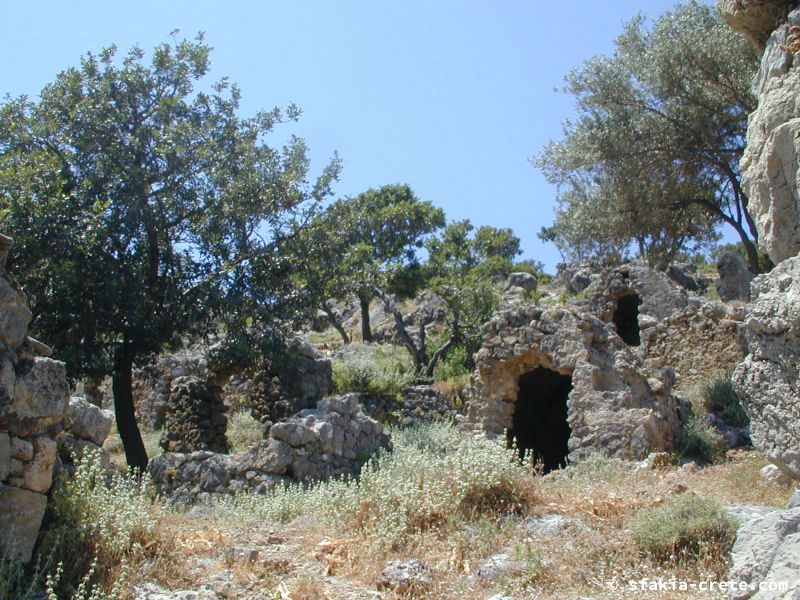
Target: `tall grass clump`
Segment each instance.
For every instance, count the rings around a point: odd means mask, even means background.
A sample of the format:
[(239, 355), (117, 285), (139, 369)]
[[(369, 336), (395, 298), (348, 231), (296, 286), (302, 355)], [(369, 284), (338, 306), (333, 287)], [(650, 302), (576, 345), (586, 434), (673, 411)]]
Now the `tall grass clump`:
[(364, 344), (351, 344), (346, 347), (346, 352), (332, 361), (334, 389), (340, 394), (352, 392), (399, 394), (407, 387), (412, 384), (415, 376), (414, 368), (411, 359), (403, 348), (389, 345), (379, 346), (372, 346)]
[(719, 462), (725, 455), (725, 443), (723, 438), (714, 428), (703, 421), (702, 417), (692, 416), (681, 426), (675, 444), (675, 451), (680, 458), (690, 458), (704, 465)]
[(450, 423), (421, 423), (413, 428), (392, 431), (393, 450), (381, 452), (363, 466), (358, 477), (321, 482), (305, 489), (297, 486), (277, 490), (264, 497), (242, 496), (224, 502), (222, 510), (237, 518), (244, 511), (259, 519), (285, 522), (304, 514), (317, 515), (350, 532), (360, 532), (367, 541), (385, 549), (398, 548), (416, 533), (449, 525), (458, 520), (500, 516), (522, 511), (529, 501), (530, 465), (519, 461), (514, 451), (506, 448), (502, 440), (490, 440), (482, 435), (466, 435)]
[(704, 407), (708, 412), (712, 412), (728, 424), (737, 427), (743, 427), (749, 425), (749, 418), (743, 408), (739, 397), (734, 388), (729, 375), (723, 376), (718, 375), (705, 382), (701, 389), (701, 395)]
[(684, 563), (688, 561), (699, 562), (724, 574), (727, 557), (734, 543), (738, 526), (737, 520), (727, 514), (715, 500), (701, 497), (691, 493), (686, 493), (671, 497), (663, 506), (652, 509), (644, 509), (635, 516), (631, 527), (637, 545), (643, 553), (663, 562)]

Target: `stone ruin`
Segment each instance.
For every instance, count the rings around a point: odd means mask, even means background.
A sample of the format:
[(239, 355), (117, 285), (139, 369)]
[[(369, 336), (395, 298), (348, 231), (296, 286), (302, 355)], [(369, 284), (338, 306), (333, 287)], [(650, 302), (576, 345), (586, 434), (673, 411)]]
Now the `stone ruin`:
[(164, 429), (161, 445), (166, 452), (191, 452), (202, 450), (225, 452), (228, 446), (226, 437), (227, 419), (226, 412), (232, 407), (249, 408), (254, 418), (268, 427), (274, 423), (304, 409), (313, 407), (331, 388), (332, 370), (330, 361), (324, 358), (307, 342), (300, 337), (290, 340), (284, 352), (250, 372), (224, 369), (210, 361), (209, 356), (213, 355), (213, 347), (198, 345), (159, 357), (137, 371), (134, 378), (134, 394), (140, 426), (149, 431)]
[(268, 439), (237, 455), (231, 455), (202, 451), (186, 454), (166, 453), (153, 458), (148, 465), (148, 471), (155, 482), (158, 491), (172, 498), (175, 502), (185, 504), (216, 495), (238, 494), (242, 492), (265, 493), (277, 486), (293, 482), (306, 482), (324, 479), (344, 473), (355, 473), (368, 457), (381, 448), (389, 447), (390, 442), (381, 424), (362, 413), (359, 394), (348, 394), (340, 397), (329, 397), (318, 402), (316, 409), (306, 409), (290, 419), (271, 425)]
[(69, 390), (64, 363), (49, 358), (53, 351), (27, 335), (31, 314), (22, 291), (5, 271), (5, 262), (13, 241), (5, 236), (0, 236), (0, 508), (0, 556), (30, 560), (47, 504), (47, 494), (51, 486), (57, 454), (56, 436), (60, 433), (69, 400)]
[(636, 262), (603, 271), (595, 281), (595, 292), (586, 299), (563, 306), (537, 306), (521, 303), (503, 308), (483, 327), (484, 345), (476, 356), (476, 368), (469, 394), (467, 421), (493, 435), (507, 434), (509, 442), (540, 457), (546, 471), (591, 453), (631, 459), (671, 449), (680, 425), (690, 415), (691, 405), (674, 393), (718, 372), (721, 366), (730, 368), (744, 356), (741, 334), (743, 309), (691, 296), (667, 276)]

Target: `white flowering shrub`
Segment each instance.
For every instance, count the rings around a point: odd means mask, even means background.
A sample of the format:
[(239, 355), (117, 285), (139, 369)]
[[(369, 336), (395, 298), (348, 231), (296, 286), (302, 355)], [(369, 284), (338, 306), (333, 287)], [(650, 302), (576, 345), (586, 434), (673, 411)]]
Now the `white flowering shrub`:
[(370, 540), (384, 547), (396, 547), (409, 535), (459, 519), (482, 515), (519, 511), (525, 504), (530, 465), (520, 461), (514, 451), (506, 448), (502, 440), (488, 440), (484, 435), (468, 435), (447, 423), (426, 423), (412, 428), (392, 431), (393, 451), (383, 451), (364, 465), (358, 478), (344, 478), (316, 484), (306, 488), (296, 486), (277, 490), (266, 496), (240, 496), (235, 499), (221, 501), (222, 512), (235, 516), (242, 510), (264, 520), (285, 522), (304, 514), (319, 515), (350, 530), (360, 531)]

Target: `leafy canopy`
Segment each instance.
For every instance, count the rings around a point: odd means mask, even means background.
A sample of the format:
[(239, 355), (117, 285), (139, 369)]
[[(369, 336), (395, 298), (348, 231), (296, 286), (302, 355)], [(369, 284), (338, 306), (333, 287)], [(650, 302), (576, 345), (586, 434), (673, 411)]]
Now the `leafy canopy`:
[(297, 296), (285, 277), (289, 266), (280, 251), (309, 208), (327, 197), (340, 165), (335, 158), (314, 182), (308, 180), (309, 163), (303, 141), (293, 137), (281, 148), (270, 147), (265, 140), (278, 123), (299, 118), (299, 108), (275, 109), (246, 118), (238, 116), (240, 90), (224, 78), (213, 84), (200, 84), (210, 69), (210, 48), (199, 38), (160, 44), (147, 62), (144, 52), (136, 47), (119, 61), (113, 46), (96, 55), (86, 54), (79, 66), (60, 73), (35, 102), (27, 98), (7, 99), (0, 107), (0, 226), (16, 238), (15, 271), (26, 287), (35, 316), (34, 330), (55, 346), (57, 357), (66, 360), (72, 376), (113, 374), (117, 416), (129, 461), (141, 467), (147, 460), (135, 426), (130, 395), (130, 370), (134, 359), (159, 350), (183, 334), (207, 332), (222, 321), (233, 332), (243, 333), (252, 322), (291, 315)]
[(709, 7), (692, 1), (664, 14), (650, 28), (641, 15), (627, 23), (612, 55), (593, 57), (566, 77), (566, 91), (575, 97), (579, 117), (565, 124), (563, 139), (551, 142), (534, 162), (558, 189), (555, 224), (541, 232), (540, 237), (557, 245), (567, 259), (601, 258), (613, 260), (627, 253), (631, 245), (654, 262), (667, 262), (680, 251), (702, 249), (717, 239), (716, 226), (724, 222), (735, 230), (748, 250), (751, 269), (757, 269), (756, 230), (747, 210), (748, 201), (740, 186), (739, 160), (745, 147), (747, 117), (756, 104), (749, 87), (758, 62), (750, 44), (732, 31)]

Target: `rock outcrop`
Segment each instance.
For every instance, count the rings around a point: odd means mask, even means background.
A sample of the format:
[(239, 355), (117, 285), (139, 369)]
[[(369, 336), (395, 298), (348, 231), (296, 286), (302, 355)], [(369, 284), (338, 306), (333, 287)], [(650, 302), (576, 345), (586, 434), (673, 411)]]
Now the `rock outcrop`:
[(718, 0), (717, 5), (722, 16), (732, 28), (748, 37), (759, 51), (763, 51), (770, 35), (780, 23), (784, 21), (789, 11), (798, 4), (795, 0)]
[[(85, 452), (100, 450), (108, 435), (113, 423), (113, 415), (111, 411), (102, 409), (89, 401), (84, 397), (71, 397), (65, 419), (65, 429), (56, 439), (62, 466), (68, 469), (72, 468), (74, 460), (82, 457)], [(104, 461), (109, 461), (108, 457), (104, 456)]]
[(239, 454), (233, 456), (205, 451), (186, 454), (166, 453), (152, 459), (147, 467), (159, 492), (169, 496), (178, 503), (191, 503), (199, 498), (243, 492), (264, 493), (277, 485), (292, 481), (308, 482), (347, 472), (356, 472), (365, 459), (380, 448), (389, 446), (389, 439), (380, 423), (366, 416), (361, 410), (356, 394), (327, 398), (318, 402), (316, 409), (304, 409), (297, 416), (271, 426), (268, 439)]
[(26, 336), (31, 316), (23, 293), (5, 271), (6, 258), (13, 241), (5, 236), (0, 236), (0, 556), (30, 560), (47, 503), (46, 495), (51, 486), (57, 448), (54, 438), (60, 431), (69, 400), (69, 389), (64, 363), (47, 358), (52, 353), (45, 345)]
[(753, 299), (745, 321), (745, 334), (749, 355), (735, 369), (732, 380), (736, 390), (751, 421), (751, 435), (754, 446), (764, 453), (768, 460), (796, 479), (800, 479), (800, 390), (798, 386), (800, 367), (800, 256), (782, 262), (769, 273), (755, 277), (752, 286)]
[(749, 117), (746, 150), (741, 161), (742, 187), (749, 200), (748, 208), (759, 233), (759, 244), (775, 264), (800, 252), (800, 178), (798, 167), (800, 160), (800, 49), (800, 31), (791, 28), (800, 27), (800, 10), (795, 10), (786, 17), (787, 10), (798, 6), (796, 1), (760, 1), (728, 0), (720, 3), (720, 7), (727, 20), (737, 29), (758, 40), (767, 40), (760, 47), (764, 50), (759, 69), (753, 83), (753, 91), (758, 99), (758, 107)]

